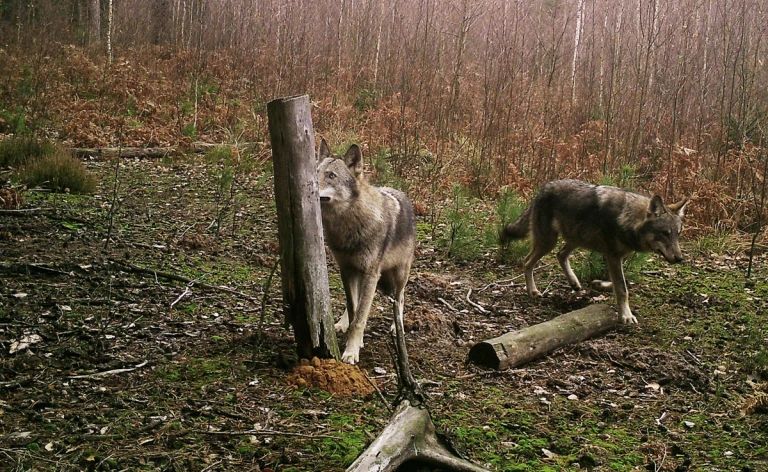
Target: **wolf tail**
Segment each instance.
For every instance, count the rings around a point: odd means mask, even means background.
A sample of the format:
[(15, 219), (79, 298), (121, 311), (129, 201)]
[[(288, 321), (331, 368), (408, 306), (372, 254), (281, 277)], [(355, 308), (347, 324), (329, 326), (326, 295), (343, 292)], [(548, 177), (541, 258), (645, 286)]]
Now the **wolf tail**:
[(499, 237), (500, 242), (502, 245), (506, 245), (512, 240), (522, 239), (528, 236), (530, 232), (530, 221), (532, 205), (525, 209), (515, 222), (505, 225), (500, 232)]

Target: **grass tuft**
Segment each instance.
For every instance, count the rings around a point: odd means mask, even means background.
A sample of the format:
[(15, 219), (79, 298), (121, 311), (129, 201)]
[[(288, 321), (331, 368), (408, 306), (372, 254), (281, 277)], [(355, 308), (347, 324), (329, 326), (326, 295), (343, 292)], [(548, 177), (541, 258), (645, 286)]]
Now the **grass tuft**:
[(0, 167), (10, 167), (17, 168), (33, 160), (48, 156), (55, 154), (57, 150), (54, 144), (45, 140), (40, 140), (30, 137), (12, 137), (7, 139), (0, 141)]
[(96, 188), (96, 179), (85, 168), (81, 161), (63, 151), (59, 151), (52, 155), (32, 160), (20, 168), (17, 174), (18, 179), (29, 187), (40, 187), (47, 188), (55, 192), (61, 192), (77, 194), (92, 194)]

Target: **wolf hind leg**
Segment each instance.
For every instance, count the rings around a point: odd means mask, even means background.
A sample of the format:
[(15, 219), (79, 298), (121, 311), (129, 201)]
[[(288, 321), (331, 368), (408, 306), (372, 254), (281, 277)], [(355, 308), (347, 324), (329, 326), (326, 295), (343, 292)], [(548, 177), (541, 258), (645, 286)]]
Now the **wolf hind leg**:
[(580, 283), (577, 277), (571, 268), (569, 260), (572, 252), (576, 249), (576, 246), (567, 242), (557, 254), (557, 258), (567, 278), (569, 283), (573, 290), (580, 291), (582, 288)]
[(359, 352), (363, 345), (364, 332), (375, 292), (377, 283), (379, 277), (379, 273), (364, 273), (359, 281), (358, 294), (358, 302), (356, 306), (355, 315), (351, 321), (348, 330), (345, 350), (342, 356), (342, 361), (349, 364), (356, 364), (359, 360)]
[(612, 282), (613, 289), (617, 302), (617, 308), (623, 323), (628, 324), (638, 324), (636, 317), (631, 312), (628, 301), (628, 292), (623, 269), (622, 259), (617, 257), (610, 257), (606, 256), (606, 260), (610, 277)]
[(532, 242), (532, 249), (526, 257), (524, 264), (524, 268), (526, 281), (526, 285), (529, 296), (534, 297), (542, 296), (540, 292), (537, 288), (533, 275), (533, 271), (537, 262), (554, 248), (557, 240), (557, 233), (551, 232), (538, 232), (534, 231)]

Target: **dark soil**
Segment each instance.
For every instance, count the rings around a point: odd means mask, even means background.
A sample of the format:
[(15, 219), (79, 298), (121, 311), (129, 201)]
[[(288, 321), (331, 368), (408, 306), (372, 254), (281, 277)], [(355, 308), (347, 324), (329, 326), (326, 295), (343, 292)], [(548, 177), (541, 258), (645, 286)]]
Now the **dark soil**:
[[(0, 470), (267, 470), (337, 471), (349, 465), (386, 423), (398, 388), (392, 364), (387, 304), (377, 298), (357, 368), (320, 360), (300, 362), (295, 358), (291, 333), (282, 326), (278, 273), (268, 282), (277, 257), (274, 205), (268, 167), (236, 178), (235, 200), (218, 199), (216, 175), (201, 162), (191, 158), (184, 161), (89, 162), (102, 183), (93, 197), (25, 191), (23, 208), (39, 208), (24, 214), (0, 214)], [(706, 242), (686, 245), (687, 263), (670, 267), (652, 257), (633, 278), (629, 299), (641, 323), (562, 350), (521, 368), (500, 372), (482, 370), (465, 362), (472, 343), (554, 317), (596, 301), (613, 303), (612, 297), (598, 292), (572, 293), (550, 259), (536, 272), (546, 297), (536, 301), (526, 297), (519, 267), (499, 263), (495, 255), (462, 265), (447, 260), (427, 237), (422, 237), (406, 297), (407, 342), (414, 374), (425, 386), (432, 415), (438, 426), (465, 456), (494, 470), (768, 470), (768, 420), (764, 401), (768, 376), (768, 292), (765, 256), (758, 256), (752, 281), (744, 285), (744, 245), (710, 249)], [(336, 313), (344, 308), (338, 272), (331, 267), (331, 290)]]

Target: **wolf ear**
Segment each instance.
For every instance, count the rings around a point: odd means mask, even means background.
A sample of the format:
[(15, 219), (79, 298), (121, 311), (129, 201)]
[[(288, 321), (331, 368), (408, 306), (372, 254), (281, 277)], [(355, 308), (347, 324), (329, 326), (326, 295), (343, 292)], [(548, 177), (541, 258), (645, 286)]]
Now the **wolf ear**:
[(668, 211), (664, 204), (662, 198), (658, 195), (654, 195), (651, 199), (648, 210), (650, 216), (658, 217), (662, 215)]
[(675, 213), (682, 218), (684, 215), (686, 206), (689, 202), (689, 198), (687, 197), (682, 200), (678, 202), (669, 205), (669, 210)]
[(358, 145), (352, 144), (349, 148), (344, 156), (344, 160), (349, 169), (353, 172), (356, 177), (362, 173), (363, 168), (362, 153)]
[(322, 161), (324, 159), (332, 156), (331, 152), (327, 143), (324, 138), (321, 138), (321, 142), (319, 147), (318, 156), (318, 161)]

